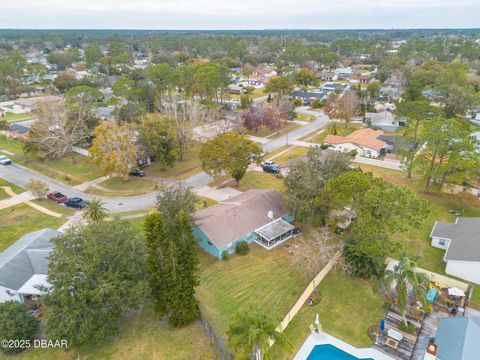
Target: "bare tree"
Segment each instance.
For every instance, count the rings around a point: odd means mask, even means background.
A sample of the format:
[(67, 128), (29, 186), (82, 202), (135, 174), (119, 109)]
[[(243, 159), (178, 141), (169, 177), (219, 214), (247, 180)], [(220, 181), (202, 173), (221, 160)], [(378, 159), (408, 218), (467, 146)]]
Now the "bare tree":
[(179, 146), (179, 159), (183, 161), (192, 137), (193, 128), (204, 123), (207, 117), (206, 113), (197, 99), (188, 99), (181, 95), (168, 95), (162, 98), (160, 105), (157, 109), (159, 112), (164, 113), (172, 120), (175, 128), (175, 132)]
[(49, 190), (49, 188), (47, 184), (41, 180), (31, 179), (26, 185), (25, 187), (32, 195), (35, 199), (40, 199), (44, 198), (47, 194)]
[(44, 152), (46, 157), (51, 159), (64, 156), (70, 154), (73, 163), (77, 163), (73, 153), (73, 147), (77, 144), (87, 139), (89, 135), (87, 121), (89, 112), (80, 103), (76, 112), (67, 112), (64, 101), (55, 101), (53, 102), (47, 102), (39, 103), (37, 107), (38, 119), (31, 127), (29, 140), (35, 147)]
[[(312, 278), (317, 275), (326, 264), (330, 261), (340, 248), (340, 247), (332, 242), (329, 228), (326, 226), (314, 231), (307, 237), (303, 236), (299, 239), (300, 246), (295, 250), (294, 261), (294, 265), (298, 267), (310, 278)], [(337, 266), (342, 266), (340, 258), (336, 265)]]
[(324, 108), (326, 114), (330, 116), (331, 118), (338, 119), (345, 122), (345, 128), (347, 128), (353, 117), (359, 112), (361, 104), (360, 100), (354, 90), (347, 90), (343, 95), (339, 96), (332, 96), (334, 95), (328, 97)]

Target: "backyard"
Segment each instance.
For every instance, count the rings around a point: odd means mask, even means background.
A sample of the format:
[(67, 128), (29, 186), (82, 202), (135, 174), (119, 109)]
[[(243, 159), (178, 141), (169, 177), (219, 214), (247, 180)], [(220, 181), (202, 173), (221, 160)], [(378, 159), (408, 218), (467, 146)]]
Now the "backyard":
[(66, 220), (65, 218), (57, 218), (42, 213), (24, 204), (21, 204), (1, 210), (0, 211), (1, 226), (0, 237), (0, 251), (4, 251), (8, 247), (16, 241), (22, 236), (30, 232), (47, 228), (53, 228), (55, 229), (61, 226)]
[(130, 359), (191, 360), (217, 359), (216, 354), (201, 324), (197, 322), (187, 326), (175, 329), (170, 328), (165, 320), (159, 320), (148, 305), (143, 311), (132, 314), (122, 321), (119, 334), (110, 341), (94, 345), (89, 344), (83, 347), (66, 352), (61, 349), (41, 349), (31, 350), (12, 358), (30, 360), (39, 360), (90, 359), (109, 359), (113, 360)]

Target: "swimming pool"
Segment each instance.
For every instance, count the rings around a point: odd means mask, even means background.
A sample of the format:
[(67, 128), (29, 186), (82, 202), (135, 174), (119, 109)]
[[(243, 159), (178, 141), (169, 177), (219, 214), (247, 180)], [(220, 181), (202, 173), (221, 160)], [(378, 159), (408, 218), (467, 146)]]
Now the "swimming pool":
[(308, 356), (307, 360), (374, 360), (370, 358), (366, 359), (360, 359), (332, 345), (328, 344), (321, 345), (316, 345)]

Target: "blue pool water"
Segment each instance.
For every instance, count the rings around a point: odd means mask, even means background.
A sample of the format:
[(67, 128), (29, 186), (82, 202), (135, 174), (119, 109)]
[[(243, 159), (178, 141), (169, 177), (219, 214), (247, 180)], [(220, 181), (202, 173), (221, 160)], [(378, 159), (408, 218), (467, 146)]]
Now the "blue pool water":
[(316, 345), (308, 356), (307, 360), (374, 360), (372, 359), (360, 359), (334, 346), (329, 344), (323, 345)]

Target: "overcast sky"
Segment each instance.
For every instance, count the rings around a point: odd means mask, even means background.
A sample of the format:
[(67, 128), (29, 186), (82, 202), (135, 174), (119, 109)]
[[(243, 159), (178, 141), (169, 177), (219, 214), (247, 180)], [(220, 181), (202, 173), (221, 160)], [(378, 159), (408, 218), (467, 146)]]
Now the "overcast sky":
[(363, 28), (465, 28), (480, 27), (480, 0), (0, 0), (0, 28), (71, 28), (120, 29), (254, 29), (277, 28), (342, 29)]

